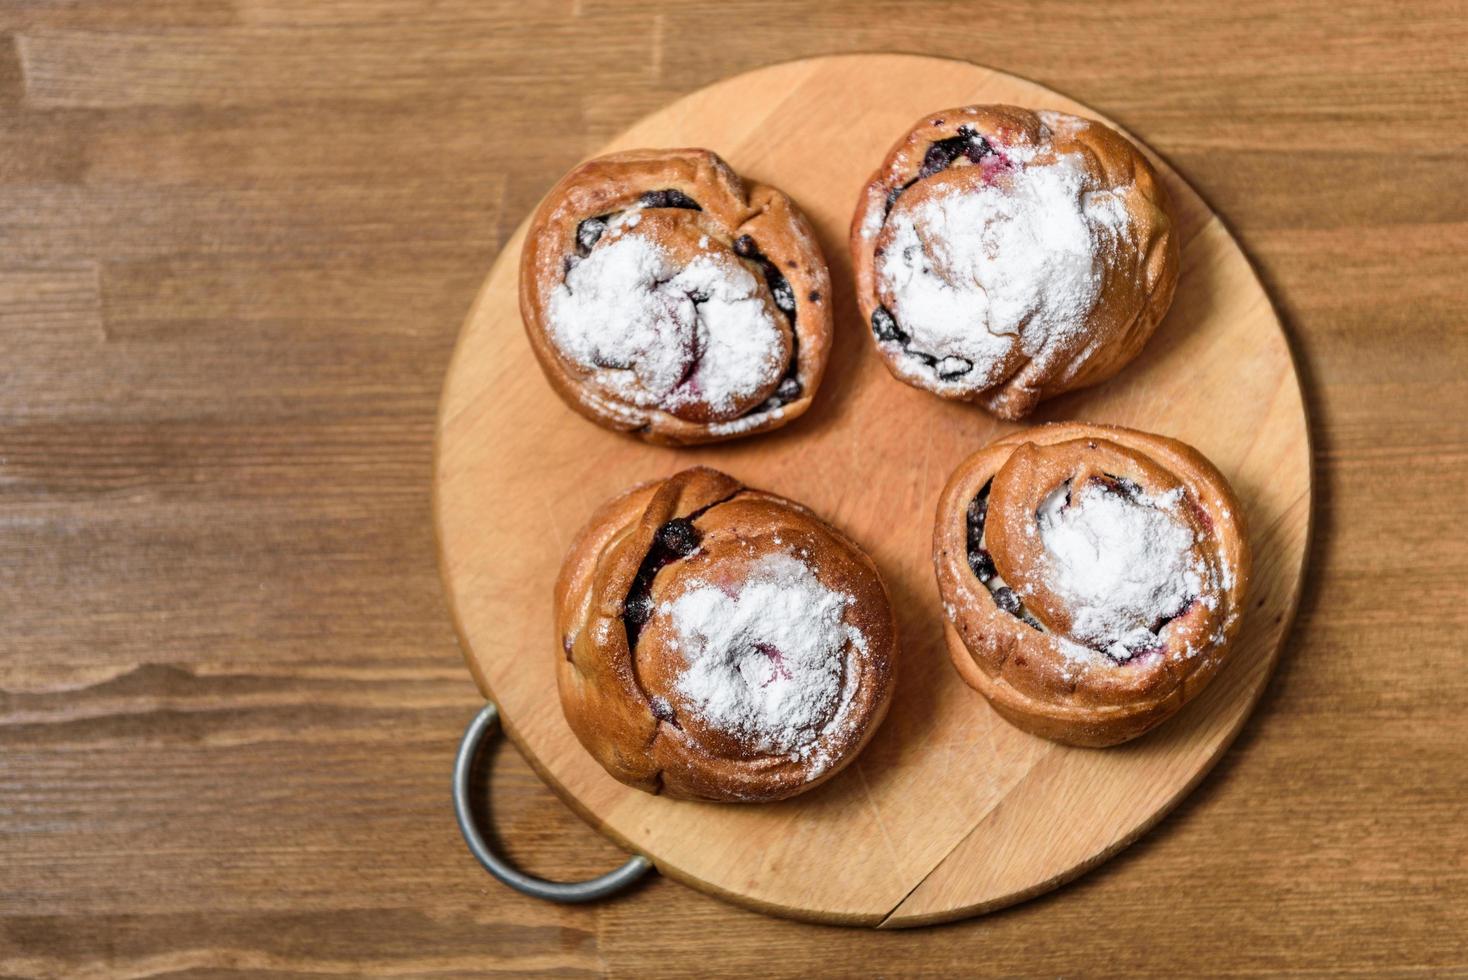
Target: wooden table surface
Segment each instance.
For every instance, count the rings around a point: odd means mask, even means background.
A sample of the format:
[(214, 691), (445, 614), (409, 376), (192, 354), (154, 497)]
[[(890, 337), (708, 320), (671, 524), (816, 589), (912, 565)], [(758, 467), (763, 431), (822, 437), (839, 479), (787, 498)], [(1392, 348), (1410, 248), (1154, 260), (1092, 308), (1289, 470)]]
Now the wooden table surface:
[[(7, 0), (0, 7), (0, 816), (0, 976), (599, 974), (618, 976), (884, 974), (1468, 973), (1468, 556), (1457, 497), (1468, 476), (1468, 7), (1451, 3), (1016, 4), (582, 0)], [(1036, 79), (1113, 116), (1170, 160), (1229, 222), (1275, 298), (1301, 363), (1315, 442), (1317, 513), (1306, 595), (1275, 680), (1241, 738), (1188, 801), (1116, 861), (1052, 895), (987, 918), (929, 930), (876, 934), (771, 920), (659, 879), (597, 908), (552, 907), (509, 893), (472, 864), (454, 827), (447, 791), (451, 753), (479, 701), (455, 644), (435, 565), (428, 495), (435, 400), (457, 329), (498, 247), (561, 171), (640, 115), (716, 78), (781, 59), (851, 50), (912, 51), (971, 59)], [(550, 877), (593, 874), (621, 855), (557, 803), (511, 748), (494, 753), (495, 827), (515, 861)]]

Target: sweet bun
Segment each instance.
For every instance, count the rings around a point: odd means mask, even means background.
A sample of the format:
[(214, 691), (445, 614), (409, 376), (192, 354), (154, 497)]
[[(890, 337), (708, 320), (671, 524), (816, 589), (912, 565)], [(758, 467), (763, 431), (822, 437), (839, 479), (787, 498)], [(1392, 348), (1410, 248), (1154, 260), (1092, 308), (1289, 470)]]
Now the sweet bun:
[(1146, 157), (1126, 139), (1101, 123), (1061, 113), (998, 105), (955, 108), (927, 115), (899, 139), (863, 190), (849, 235), (859, 304), (884, 363), (896, 378), (949, 399), (974, 402), (1002, 419), (1017, 419), (1029, 414), (1041, 400), (1108, 379), (1137, 355), (1167, 312), (1178, 279), (1179, 247), (1167, 197)]
[(855, 544), (795, 502), (751, 489), (715, 469), (695, 468), (631, 489), (602, 507), (571, 546), (556, 586), (557, 676), (564, 715), (582, 744), (613, 777), (645, 791), (683, 798), (752, 802), (785, 798), (807, 790), (833, 776), (860, 751), (885, 716), (894, 681), (896, 627), (887, 594), (874, 564)]

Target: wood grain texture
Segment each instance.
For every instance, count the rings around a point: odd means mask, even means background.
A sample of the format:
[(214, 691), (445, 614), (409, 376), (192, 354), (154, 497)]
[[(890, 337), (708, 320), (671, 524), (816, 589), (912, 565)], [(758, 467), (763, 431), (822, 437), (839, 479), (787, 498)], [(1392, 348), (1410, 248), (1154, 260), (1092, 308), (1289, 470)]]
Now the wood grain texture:
[[(861, 2), (555, 0), (535, 5), (478, 0), (13, 0), (0, 6), (0, 419), (0, 974), (21, 976), (607, 974), (612, 976), (1070, 974), (1438, 975), (1468, 972), (1468, 887), (1465, 549), (1453, 487), (1468, 477), (1468, 295), (1460, 258), (1468, 251), (1467, 13), (1459, 0), (1208, 4)], [(1043, 83), (1114, 117), (1182, 171), (1239, 238), (1284, 319), (1306, 383), (1318, 500), (1307, 590), (1274, 679), (1242, 734), (1196, 791), (1136, 846), (1062, 891), (980, 920), (913, 932), (836, 931), (749, 913), (662, 879), (600, 908), (560, 909), (517, 897), (484, 878), (458, 840), (446, 798), (450, 753), (477, 703), (438, 588), (428, 496), (435, 406), (455, 336), (495, 252), (559, 174), (641, 116), (718, 78), (797, 56), (864, 50), (919, 51), (991, 64)], [(512, 858), (545, 876), (587, 876), (620, 860), (505, 747), (494, 754), (495, 824)], [(320, 62), (268, 41), (308, 30)], [(371, 54), (391, 77), (352, 65)], [(129, 53), (92, 59), (87, 43)]]
[[(1140, 357), (1112, 382), (1043, 405), (1026, 424), (1065, 419), (1122, 424), (1182, 439), (1208, 455), (1237, 488), (1252, 532), (1255, 571), (1246, 622), (1230, 667), (1183, 715), (1148, 738), (1108, 753), (1064, 747), (1015, 731), (960, 681), (949, 661), (932, 561), (932, 523), (939, 493), (954, 467), (984, 444), (1015, 429), (965, 404), (943, 402), (894, 381), (875, 355), (857, 309), (845, 242), (857, 193), (892, 141), (925, 112), (971, 103), (1006, 103), (1092, 115), (1096, 113), (1027, 81), (959, 61), (900, 55), (808, 58), (740, 75), (700, 90), (639, 121), (607, 147), (714, 146), (736, 171), (789, 192), (810, 220), (831, 264), (837, 327), (828, 377), (810, 413), (777, 434), (688, 451), (652, 447), (576, 421), (541, 377), (521, 324), (516, 286), (525, 225), (510, 239), (475, 303), (448, 373), (440, 416), (435, 502), (443, 571), (459, 635), (481, 688), (499, 704), (506, 729), (536, 767), (595, 827), (649, 857), (669, 876), (760, 910), (809, 920), (888, 927), (928, 924), (1003, 907), (1067, 880), (1127, 844), (1181, 798), (1233, 738), (1266, 682), (1299, 596), (1310, 514), (1309, 445), (1299, 386), (1281, 327), (1261, 286), (1219, 220), (1177, 174), (1159, 162), (1159, 175), (1174, 207), (1183, 266), (1172, 311)], [(616, 783), (581, 748), (562, 718), (553, 668), (560, 651), (549, 594), (569, 538), (598, 504), (636, 483), (697, 463), (725, 469), (743, 482), (796, 498), (851, 534), (876, 559), (895, 602), (901, 639), (898, 691), (884, 726), (854, 765), (819, 790), (774, 806), (732, 807), (658, 799)], [(864, 131), (850, 134), (844, 121), (860, 113)], [(845, 136), (841, 158), (823, 151)]]

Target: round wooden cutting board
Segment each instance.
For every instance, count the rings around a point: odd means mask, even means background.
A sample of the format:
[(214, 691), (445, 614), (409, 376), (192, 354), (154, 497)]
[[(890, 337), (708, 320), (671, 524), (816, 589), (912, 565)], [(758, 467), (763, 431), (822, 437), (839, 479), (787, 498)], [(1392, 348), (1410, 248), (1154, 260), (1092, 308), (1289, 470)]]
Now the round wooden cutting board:
[[(1201, 449), (1226, 474), (1246, 506), (1257, 575), (1236, 656), (1200, 698), (1155, 732), (1119, 748), (1086, 751), (1053, 744), (1011, 728), (960, 680), (948, 659), (929, 546), (937, 496), (952, 469), (975, 449), (1015, 426), (900, 384), (880, 364), (855, 307), (845, 235), (859, 191), (892, 142), (924, 113), (971, 103), (1011, 103), (1105, 117), (1031, 82), (970, 64), (915, 56), (865, 55), (806, 60), (761, 69), (700, 90), (645, 118), (605, 148), (704, 146), (719, 152), (739, 173), (786, 190), (812, 220), (832, 270), (838, 327), (829, 371), (810, 413), (776, 433), (699, 449), (654, 448), (596, 427), (560, 403), (537, 366), (520, 322), (515, 284), (525, 225), (505, 244), (463, 329), (446, 383), (439, 422), (435, 505), (443, 575), (467, 660), (483, 692), (500, 704), (508, 733), (549, 784), (596, 828), (694, 887), (767, 912), (814, 920), (877, 926), (911, 926), (988, 911), (1043, 892), (1101, 862), (1150, 827), (1202, 777), (1239, 730), (1267, 680), (1299, 598), (1311, 513), (1310, 452), (1300, 389), (1285, 337), (1263, 289), (1222, 223), (1176, 173), (1156, 160), (1180, 221), (1183, 271), (1172, 310), (1139, 359), (1108, 384), (1043, 404), (1032, 421), (1079, 419), (1121, 424), (1177, 437)], [(895, 601), (902, 639), (898, 688), (888, 719), (859, 759), (826, 785), (793, 800), (766, 805), (701, 804), (649, 796), (611, 780), (581, 747), (563, 720), (555, 684), (551, 586), (571, 537), (597, 505), (629, 485), (696, 464), (721, 468), (746, 483), (801, 500), (862, 544), (878, 563)]]

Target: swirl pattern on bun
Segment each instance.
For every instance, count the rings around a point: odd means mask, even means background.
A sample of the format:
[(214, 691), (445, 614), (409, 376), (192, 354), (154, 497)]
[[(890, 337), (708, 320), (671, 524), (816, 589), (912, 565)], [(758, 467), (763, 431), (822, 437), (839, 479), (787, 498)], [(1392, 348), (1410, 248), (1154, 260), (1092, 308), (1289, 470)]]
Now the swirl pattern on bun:
[(778, 428), (806, 411), (824, 373), (831, 340), (830, 274), (807, 221), (787, 196), (772, 187), (746, 182), (708, 149), (631, 150), (594, 159), (574, 168), (546, 196), (530, 225), (520, 263), (520, 306), (527, 333), (545, 376), (571, 408), (601, 425), (661, 444), (703, 443)]
[(1223, 476), (1197, 451), (1175, 440), (1118, 427), (1071, 423), (1049, 425), (1005, 437), (968, 458), (952, 475), (940, 499), (934, 536), (934, 561), (945, 613), (950, 654), (962, 677), (1013, 724), (1047, 738), (1079, 745), (1110, 745), (1136, 737), (1169, 717), (1199, 693), (1225, 662), (1242, 620), (1250, 572), (1250, 556), (1242, 509)]

